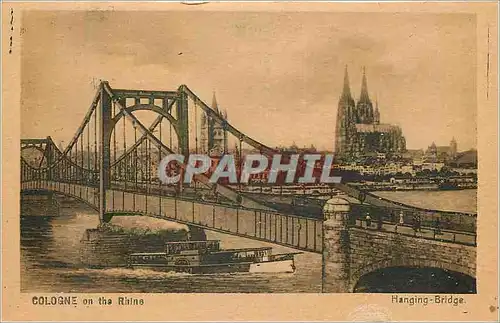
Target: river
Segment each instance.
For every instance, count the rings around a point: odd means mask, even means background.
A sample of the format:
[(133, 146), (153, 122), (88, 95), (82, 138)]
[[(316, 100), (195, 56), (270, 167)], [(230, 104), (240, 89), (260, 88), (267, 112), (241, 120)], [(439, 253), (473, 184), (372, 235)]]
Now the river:
[(465, 190), (429, 191), (377, 191), (372, 193), (378, 196), (403, 203), (418, 207), (430, 209), (436, 209), (444, 211), (448, 211), (472, 213), (477, 213), (477, 189), (469, 189)]
[[(227, 293), (315, 293), (321, 292), (321, 255), (305, 252), (295, 256), (296, 273), (290, 274), (251, 274), (245, 273), (231, 274), (197, 275), (174, 273), (164, 273), (147, 270), (135, 270), (123, 268), (94, 269), (80, 266), (80, 240), (86, 229), (95, 228), (98, 223), (97, 213), (79, 204), (65, 204), (60, 211), (60, 215), (56, 217), (21, 216), (21, 291), (26, 292), (96, 292), (161, 293), (184, 292)], [(462, 204), (455, 201), (464, 201), (462, 208), (454, 211), (476, 211), (471, 206), (476, 201), (475, 190), (439, 192), (440, 198), (426, 192), (380, 192), (380, 196), (388, 198), (397, 198), (401, 202), (412, 203), (422, 207), (431, 207), (427, 204), (432, 198), (433, 208), (448, 209), (451, 205), (455, 208)], [(273, 253), (295, 252), (296, 250), (263, 242), (207, 231), (207, 239), (220, 239), (222, 248), (235, 248), (273, 246)], [(152, 227), (176, 225), (165, 221), (142, 217), (119, 217), (111, 221), (123, 226), (141, 226)]]

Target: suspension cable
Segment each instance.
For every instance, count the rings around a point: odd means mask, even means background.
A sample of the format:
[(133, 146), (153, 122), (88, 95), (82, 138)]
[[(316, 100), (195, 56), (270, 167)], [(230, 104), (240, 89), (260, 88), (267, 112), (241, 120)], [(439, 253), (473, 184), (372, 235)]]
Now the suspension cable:
[(148, 211), (148, 200), (150, 183), (149, 176), (149, 140), (148, 138), (145, 142), (146, 146), (146, 161), (145, 165), (146, 169), (146, 178), (145, 182), (146, 188), (145, 209), (146, 214)]
[[(125, 179), (125, 191), (127, 187), (127, 183), (129, 179), (128, 172), (129, 172), (128, 167), (128, 163), (129, 159), (127, 156), (126, 158), (123, 165), (121, 165), (126, 167), (122, 167), (123, 172), (123, 176)], [(127, 153), (126, 152), (126, 125), (125, 118), (121, 118), (123, 119), (123, 154)]]
[(94, 174), (95, 180), (97, 180), (98, 164), (97, 157), (98, 159), (97, 152), (97, 110), (98, 109), (94, 110)]
[[(78, 148), (80, 137), (80, 135), (79, 134), (76, 140), (75, 147), (75, 159), (74, 163), (78, 166), (79, 159), (78, 152)], [(75, 175), (74, 182), (77, 182), (78, 180), (78, 167), (75, 167)]]
[[(89, 169), (91, 169), (90, 160), (90, 124), (91, 123), (87, 124), (87, 164), (86, 168)], [(87, 181), (87, 185), (91, 174), (91, 170), (88, 175)]]
[[(72, 179), (73, 175), (73, 168), (71, 164), (70, 163), (69, 170), (69, 182)], [(69, 152), (69, 158), (72, 163), (72, 148)]]
[[(135, 172), (135, 188), (137, 191), (138, 183), (138, 178), (137, 159), (137, 151), (139, 148), (138, 146), (137, 149), (135, 151), (135, 159), (134, 157), (135, 163), (135, 168), (134, 166)], [(135, 123), (134, 124), (134, 142), (138, 141), (137, 140), (137, 129)]]
[[(162, 158), (162, 150), (160, 149), (158, 149), (158, 171), (159, 173), (159, 169)], [(159, 137), (161, 143), (162, 141), (162, 122), (160, 122), (159, 127)], [(162, 191), (161, 182), (159, 178), (159, 183), (160, 195), (162, 195), (163, 189)], [(161, 202), (160, 204), (160, 210), (161, 208)]]
[(170, 147), (169, 146), (170, 150), (174, 151), (172, 150), (174, 150), (172, 144), (172, 125), (170, 122), (170, 131), (169, 135)]
[(80, 141), (81, 146), (81, 150), (80, 148), (81, 154), (81, 168), (82, 176), (81, 180), (83, 184), (84, 173), (83, 169), (84, 161), (84, 144), (85, 134), (84, 130), (82, 130), (81, 139), (81, 143)]
[(149, 184), (148, 186), (149, 176), (149, 140), (146, 140), (145, 145), (146, 146), (145, 157), (146, 161), (144, 167), (145, 165), (145, 173), (146, 191), (148, 194), (148, 190)]
[[(116, 126), (113, 130), (113, 162), (117, 161), (116, 160)], [(115, 102), (113, 100), (112, 105), (112, 113), (113, 117), (115, 116), (116, 106)], [(116, 181), (116, 167), (114, 167), (112, 171), (113, 176), (112, 179)]]

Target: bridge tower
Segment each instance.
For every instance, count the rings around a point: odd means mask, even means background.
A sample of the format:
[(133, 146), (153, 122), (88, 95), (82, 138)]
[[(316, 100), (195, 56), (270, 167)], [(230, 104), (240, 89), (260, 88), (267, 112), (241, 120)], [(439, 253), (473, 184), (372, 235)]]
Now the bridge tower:
[(110, 143), (112, 127), (113, 127), (112, 120), (112, 112), (111, 97), (105, 89), (104, 86), (105, 80), (100, 87), (100, 100), (99, 111), (100, 115), (99, 122), (99, 139), (98, 137), (99, 145), (99, 175), (100, 179), (99, 194), (99, 215), (100, 223), (105, 223), (106, 201), (106, 191), (110, 186), (110, 168), (111, 150)]
[(189, 126), (188, 113), (189, 115), (188, 106), (188, 101), (187, 94), (183, 90), (184, 84), (179, 89), (178, 94), (178, 98), (176, 104), (176, 110), (178, 119), (179, 143), (179, 148), (182, 155), (187, 156), (189, 153)]
[[(186, 92), (186, 85), (181, 85), (176, 92), (154, 91), (120, 90), (112, 90), (107, 81), (102, 81), (100, 85), (99, 94), (99, 105), (96, 107), (99, 115), (98, 120), (99, 168), (99, 210), (101, 223), (106, 221), (105, 215), (106, 211), (106, 191), (109, 190), (111, 183), (111, 158), (112, 154), (111, 143), (111, 139), (117, 116), (113, 108), (113, 100), (129, 113), (135, 109), (154, 110), (155, 108), (162, 109), (154, 105), (154, 100), (158, 99), (162, 100), (163, 108), (165, 114), (170, 114), (169, 99), (172, 105), (175, 101), (176, 118), (171, 118), (171, 122), (176, 131), (180, 153), (186, 156), (189, 154), (189, 143), (188, 96)], [(131, 106), (127, 106), (127, 98), (134, 99), (135, 104)], [(149, 99), (149, 104), (140, 104), (143, 98)]]
[(46, 173), (46, 177), (49, 181), (53, 179), (53, 169), (50, 168), (54, 161), (54, 153), (53, 142), (50, 136), (48, 136), (46, 145), (44, 153), (44, 157), (46, 160), (47, 167), (48, 171)]
[(322, 265), (322, 293), (345, 293), (349, 292), (350, 272), (349, 238), (348, 223), (348, 216), (350, 209), (349, 202), (341, 198), (333, 198), (327, 201), (323, 209), (324, 218), (323, 227), (323, 242)]

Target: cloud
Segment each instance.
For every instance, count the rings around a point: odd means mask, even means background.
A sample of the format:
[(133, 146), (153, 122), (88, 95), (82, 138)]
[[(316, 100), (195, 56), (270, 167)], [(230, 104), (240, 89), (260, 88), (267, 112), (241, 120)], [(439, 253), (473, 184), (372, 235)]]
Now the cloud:
[[(22, 116), (28, 122), (23, 131), (30, 136), (47, 136), (48, 128), (28, 126), (35, 118), (44, 121), (56, 120), (61, 109), (70, 109), (75, 120), (85, 113), (93, 93), (91, 78), (108, 79), (115, 87), (174, 90), (181, 84), (186, 84), (209, 103), (214, 89), (222, 107), (226, 108), (234, 125), (264, 142), (276, 143), (296, 141), (300, 145), (314, 144), (323, 148), (332, 148), (335, 117), (338, 100), (342, 87), (344, 66), (348, 64), (352, 93), (359, 95), (362, 66), (366, 66), (370, 96), (379, 98), (382, 116), (385, 121), (401, 124), (410, 147), (425, 147), (430, 141), (447, 142), (453, 135), (465, 146), (475, 146), (475, 135), (467, 129), (475, 129), (475, 54), (475, 20), (465, 15), (345, 13), (295, 12), (263, 13), (221, 12), (60, 12), (29, 12), (24, 19), (25, 28), (22, 78), (24, 98), (23, 111), (44, 111)], [(67, 129), (76, 129), (78, 121), (66, 120)], [(446, 130), (428, 131), (422, 136), (422, 129), (439, 129), (444, 123)], [(74, 130), (67, 130), (69, 138)]]

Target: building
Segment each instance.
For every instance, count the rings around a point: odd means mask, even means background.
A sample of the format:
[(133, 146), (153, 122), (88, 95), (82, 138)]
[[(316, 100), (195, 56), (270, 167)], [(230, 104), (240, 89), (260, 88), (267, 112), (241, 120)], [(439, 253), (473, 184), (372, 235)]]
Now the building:
[(400, 127), (394, 125), (381, 123), (380, 114), (377, 101), (374, 108), (368, 92), (367, 81), (365, 70), (363, 68), (363, 74), (361, 90), (359, 100), (355, 102), (350, 89), (347, 66), (345, 70), (343, 90), (338, 105), (337, 119), (335, 137), (335, 147), (336, 159), (339, 161), (351, 161), (367, 155), (379, 154), (383, 154), (387, 156), (403, 153), (406, 149), (406, 142)]
[(474, 148), (470, 150), (458, 153), (456, 157), (450, 164), (453, 167), (468, 169), (477, 169), (478, 162), (477, 152)]
[(418, 166), (422, 165), (424, 161), (425, 153), (424, 149), (407, 149), (405, 153), (404, 153), (402, 157), (412, 163), (413, 165)]
[(223, 113), (219, 110), (215, 94), (214, 92), (213, 96), (211, 108), (217, 113), (222, 120), (222, 122), (211, 117), (204, 113), (201, 118), (200, 150), (200, 153), (212, 156), (220, 156), (228, 151), (227, 131), (224, 124), (227, 119), (227, 111)]
[(452, 139), (449, 146), (438, 146), (433, 142), (426, 150), (424, 159), (429, 162), (434, 162), (447, 163), (453, 161), (457, 156), (457, 143), (454, 137)]

